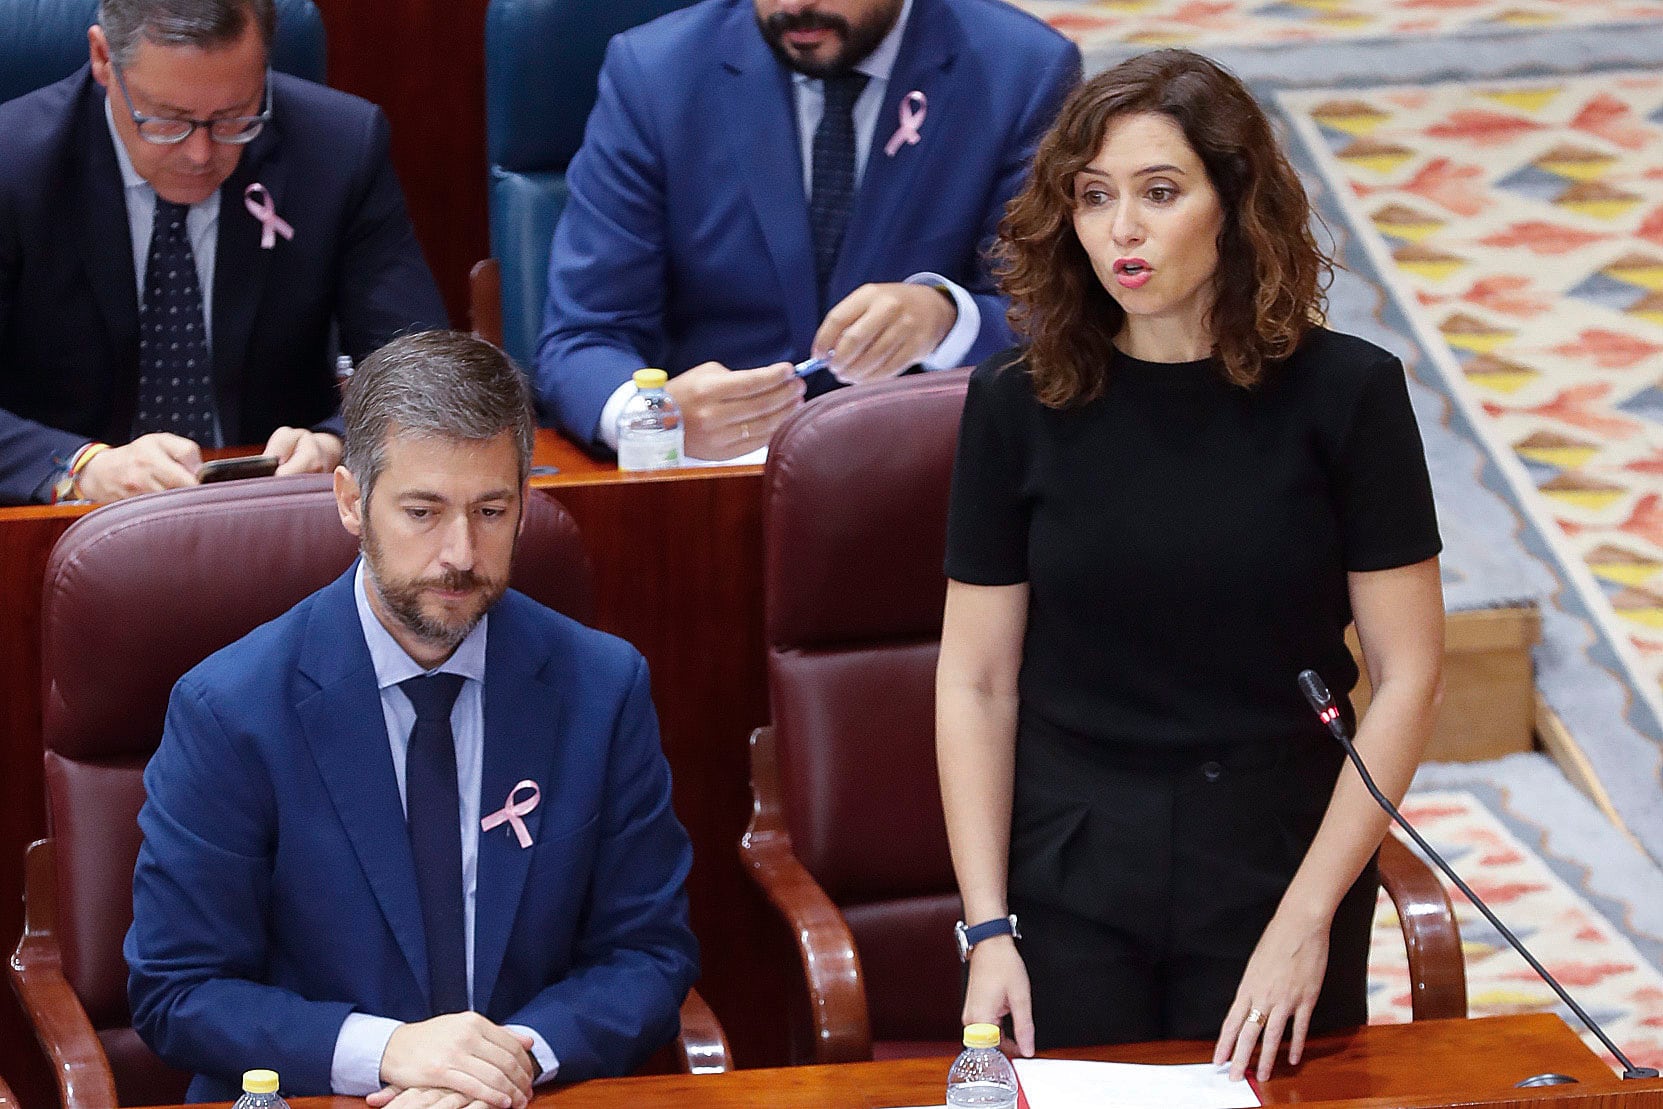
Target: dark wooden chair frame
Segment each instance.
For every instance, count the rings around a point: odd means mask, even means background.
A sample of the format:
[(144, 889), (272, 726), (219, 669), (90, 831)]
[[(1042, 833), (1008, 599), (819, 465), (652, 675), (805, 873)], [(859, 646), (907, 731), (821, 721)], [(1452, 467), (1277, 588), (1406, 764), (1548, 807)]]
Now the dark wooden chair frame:
[[(795, 940), (807, 988), (814, 1057), (816, 1064), (871, 1060), (872, 1040), (859, 956), (844, 916), (795, 855), (782, 810), (776, 747), (772, 727), (761, 727), (750, 735), (753, 814), (738, 847), (744, 866), (788, 926)], [(1430, 866), (1393, 835), (1388, 835), (1380, 848), (1380, 880), (1396, 907), (1408, 953), (1413, 1019), (1464, 1018), (1467, 1014), (1467, 990), (1459, 930), (1449, 898)]]
[[(115, 1081), (109, 1062), (84, 1007), (63, 973), (61, 948), (56, 934), (56, 875), (54, 841), (42, 838), (29, 846), (25, 866), (25, 927), (8, 966), (12, 986), (32, 1024), (39, 1043), (55, 1073), (63, 1109), (114, 1109), (118, 1104)], [(675, 1067), (685, 1074), (721, 1073), (731, 1069), (731, 1054), (725, 1033), (712, 1010), (695, 990), (690, 992), (681, 1009), (681, 1029), (676, 1042), (663, 1052), (665, 1069)], [(5, 1106), (4, 1087), (0, 1085), (0, 1109)]]
[(469, 274), (470, 329), (476, 336), (499, 346), (503, 343), (500, 261), (494, 257), (475, 262)]

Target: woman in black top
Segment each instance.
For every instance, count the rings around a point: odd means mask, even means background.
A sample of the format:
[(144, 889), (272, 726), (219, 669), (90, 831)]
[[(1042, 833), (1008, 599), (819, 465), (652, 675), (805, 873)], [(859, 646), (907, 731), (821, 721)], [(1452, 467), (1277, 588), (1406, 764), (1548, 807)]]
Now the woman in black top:
[(1301, 697), (1295, 678), (1314, 667), (1337, 692), (1350, 690), (1359, 676), (1342, 636), (1354, 617), (1376, 693), (1356, 744), (1384, 791), (1401, 798), (1430, 733), (1440, 680), (1443, 617), (1432, 494), (1400, 363), (1383, 349), (1318, 325), (1329, 264), (1309, 231), (1309, 204), (1262, 111), (1234, 76), (1193, 52), (1161, 51), (1131, 59), (1077, 89), (1039, 149), (1030, 182), (1008, 209), (997, 248), (1024, 347), (984, 362), (971, 377), (953, 483), (946, 570), (950, 580), (938, 673), (938, 752), (948, 831), (968, 924), (1016, 916), (1022, 939), (999, 933), (970, 947), (965, 1022), (1011, 1018), (1018, 1048), (1169, 1038), (1216, 1038), (1215, 1056), (1242, 1076), (1260, 1038), (1258, 1077), (1268, 1077), (1283, 1037), (1296, 1064), (1308, 1034), (1365, 1022), (1367, 945), (1376, 889), (1373, 857), (1387, 822)]

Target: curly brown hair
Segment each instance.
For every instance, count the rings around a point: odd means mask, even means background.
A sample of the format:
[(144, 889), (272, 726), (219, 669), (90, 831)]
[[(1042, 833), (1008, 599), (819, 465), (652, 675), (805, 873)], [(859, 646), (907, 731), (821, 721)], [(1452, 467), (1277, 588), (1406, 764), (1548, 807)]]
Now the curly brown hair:
[(1001, 286), (1010, 299), (1009, 321), (1028, 344), (1026, 357), (1037, 398), (1054, 409), (1084, 403), (1100, 395), (1125, 313), (1100, 282), (1074, 229), (1074, 176), (1098, 155), (1111, 121), (1130, 114), (1155, 113), (1172, 119), (1203, 163), (1223, 209), (1211, 326), (1215, 356), (1229, 382), (1251, 388), (1264, 377), (1266, 363), (1287, 357), (1321, 316), (1333, 265), (1310, 231), (1310, 203), (1263, 110), (1236, 77), (1202, 54), (1170, 48), (1138, 55), (1096, 76), (1073, 91), (1039, 147), (1028, 183), (1008, 205), (992, 250)]

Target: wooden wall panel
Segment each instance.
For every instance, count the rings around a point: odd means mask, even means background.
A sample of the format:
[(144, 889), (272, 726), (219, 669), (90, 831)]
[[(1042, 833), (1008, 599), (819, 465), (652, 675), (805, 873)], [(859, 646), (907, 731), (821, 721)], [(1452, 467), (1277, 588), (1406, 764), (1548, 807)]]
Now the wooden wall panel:
[(329, 84), (372, 101), (384, 109), (391, 124), (393, 157), (418, 236), (444, 296), (454, 326), (466, 327), (467, 273), (474, 262), (489, 256), (484, 119), (484, 20), (488, 0), (317, 0), (327, 29)]

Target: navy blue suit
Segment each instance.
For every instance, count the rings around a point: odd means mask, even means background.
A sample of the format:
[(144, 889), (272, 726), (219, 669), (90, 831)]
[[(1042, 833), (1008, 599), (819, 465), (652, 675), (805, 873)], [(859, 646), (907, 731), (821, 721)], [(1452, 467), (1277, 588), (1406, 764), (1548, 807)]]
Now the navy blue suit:
[[(753, 0), (707, 0), (617, 36), (609, 43), (584, 141), (567, 174), (570, 196), (553, 239), (544, 330), (537, 358), (536, 386), (542, 410), (582, 443), (591, 441), (606, 400), (637, 368), (656, 365), (674, 375), (709, 359), (740, 369), (805, 358), (822, 319), (790, 73), (771, 53), (756, 24)], [(1013, 343), (1005, 312), (983, 256), (1007, 202), (1024, 180), (1035, 148), (1080, 72), (1080, 53), (1066, 38), (999, 0), (914, 0), (829, 289), (831, 305), (864, 283), (901, 281), (922, 270), (939, 273), (977, 296), (982, 329), (966, 360), (973, 363)], [(915, 89), (928, 98), (920, 142), (885, 153), (903, 98)]]
[[(226, 444), (262, 443), (279, 426), (317, 427), (336, 411), (330, 330), (337, 326), (340, 350), (357, 360), (403, 331), (446, 326), (446, 312), (414, 235), (388, 155), (388, 126), (380, 110), (359, 98), (275, 72), (272, 77), (273, 120), (246, 150), (221, 191), (211, 327), (215, 402)], [(66, 457), (90, 438), (124, 444), (132, 432), (138, 373), (138, 295), (122, 181), (104, 110), (104, 91), (85, 67), (66, 79), (0, 106), (0, 503), (25, 503), (53, 470), (52, 457)], [(261, 250), (261, 225), (244, 209), (243, 189), (256, 180), (265, 186), (295, 237)]]
[[(412, 858), (373, 666), (358, 619), (351, 569), (342, 578), (191, 670), (173, 690), (162, 743), (146, 770), (141, 849), (134, 879), (134, 923), (125, 945), (134, 1027), (169, 1064), (195, 1072), (192, 1100), (230, 1099), (245, 1067), (278, 1069), (286, 1092), (327, 1094), (336, 1037), (349, 1011), (415, 1022), (431, 1016), (426, 946)], [(511, 590), (490, 612), (483, 697), (484, 747), (481, 812), (496, 812), (521, 778), (538, 783), (542, 802), (524, 819), (534, 844), (523, 850), (506, 826), (479, 836), (474, 976), (475, 1007), (494, 1022), (534, 1027), (553, 1048), (562, 1081), (627, 1073), (676, 1034), (680, 1004), (698, 973), (683, 884), (691, 862), (690, 842), (671, 809), (671, 777), (659, 745), (645, 662), (626, 642), (582, 626)]]

